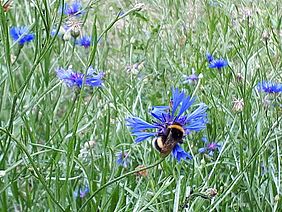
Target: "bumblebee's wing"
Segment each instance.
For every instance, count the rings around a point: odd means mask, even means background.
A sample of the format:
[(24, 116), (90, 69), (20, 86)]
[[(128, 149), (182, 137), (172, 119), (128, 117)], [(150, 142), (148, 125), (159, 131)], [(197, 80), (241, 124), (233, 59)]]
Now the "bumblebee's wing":
[(163, 144), (163, 147), (162, 147), (160, 152), (164, 155), (166, 155), (170, 154), (170, 153), (176, 145), (179, 142), (173, 138), (171, 131), (170, 131), (166, 139)]

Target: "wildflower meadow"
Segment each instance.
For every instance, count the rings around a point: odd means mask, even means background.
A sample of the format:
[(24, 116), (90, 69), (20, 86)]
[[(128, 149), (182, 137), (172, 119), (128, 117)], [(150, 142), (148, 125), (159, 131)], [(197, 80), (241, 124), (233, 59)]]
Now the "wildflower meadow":
[(0, 0), (0, 193), (0, 211), (132, 211), (136, 212), (151, 211), (282, 211), (282, 67), (282, 1), (232, 0), (146, 0), (142, 1), (116, 0)]

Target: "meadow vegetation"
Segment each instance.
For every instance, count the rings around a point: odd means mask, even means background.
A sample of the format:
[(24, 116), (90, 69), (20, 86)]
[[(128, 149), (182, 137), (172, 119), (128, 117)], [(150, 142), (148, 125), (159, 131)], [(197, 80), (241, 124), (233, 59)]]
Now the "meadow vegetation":
[[(0, 211), (212, 211), (282, 211), (281, 187), (282, 115), (282, 1), (238, 0), (234, 1), (166, 0), (123, 1), (115, 0), (99, 1), (89, 0), (75, 1), (53, 0), (1, 0), (0, 12)], [(173, 126), (184, 133), (183, 143), (179, 142), (167, 154), (162, 154), (151, 145), (156, 137), (169, 140)]]

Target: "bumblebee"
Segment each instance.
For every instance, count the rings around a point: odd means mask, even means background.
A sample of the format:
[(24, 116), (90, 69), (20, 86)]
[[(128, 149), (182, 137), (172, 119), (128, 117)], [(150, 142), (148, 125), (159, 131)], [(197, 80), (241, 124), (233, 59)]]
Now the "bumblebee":
[(178, 143), (183, 143), (183, 137), (185, 134), (185, 132), (181, 125), (177, 123), (173, 123), (173, 124), (168, 126), (165, 133), (162, 134), (153, 140), (153, 146), (164, 156), (168, 155), (176, 145)]

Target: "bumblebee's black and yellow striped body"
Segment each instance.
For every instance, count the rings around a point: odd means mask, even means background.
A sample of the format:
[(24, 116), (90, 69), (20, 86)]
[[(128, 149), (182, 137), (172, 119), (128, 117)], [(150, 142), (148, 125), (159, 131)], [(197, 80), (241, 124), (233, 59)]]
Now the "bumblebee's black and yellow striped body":
[(173, 124), (168, 126), (166, 131), (164, 134), (160, 135), (156, 138), (153, 140), (153, 144), (156, 149), (163, 155), (165, 156), (169, 154), (175, 146), (177, 143), (181, 143), (183, 142), (182, 140), (185, 133), (185, 132), (181, 125), (177, 123), (173, 123)]

